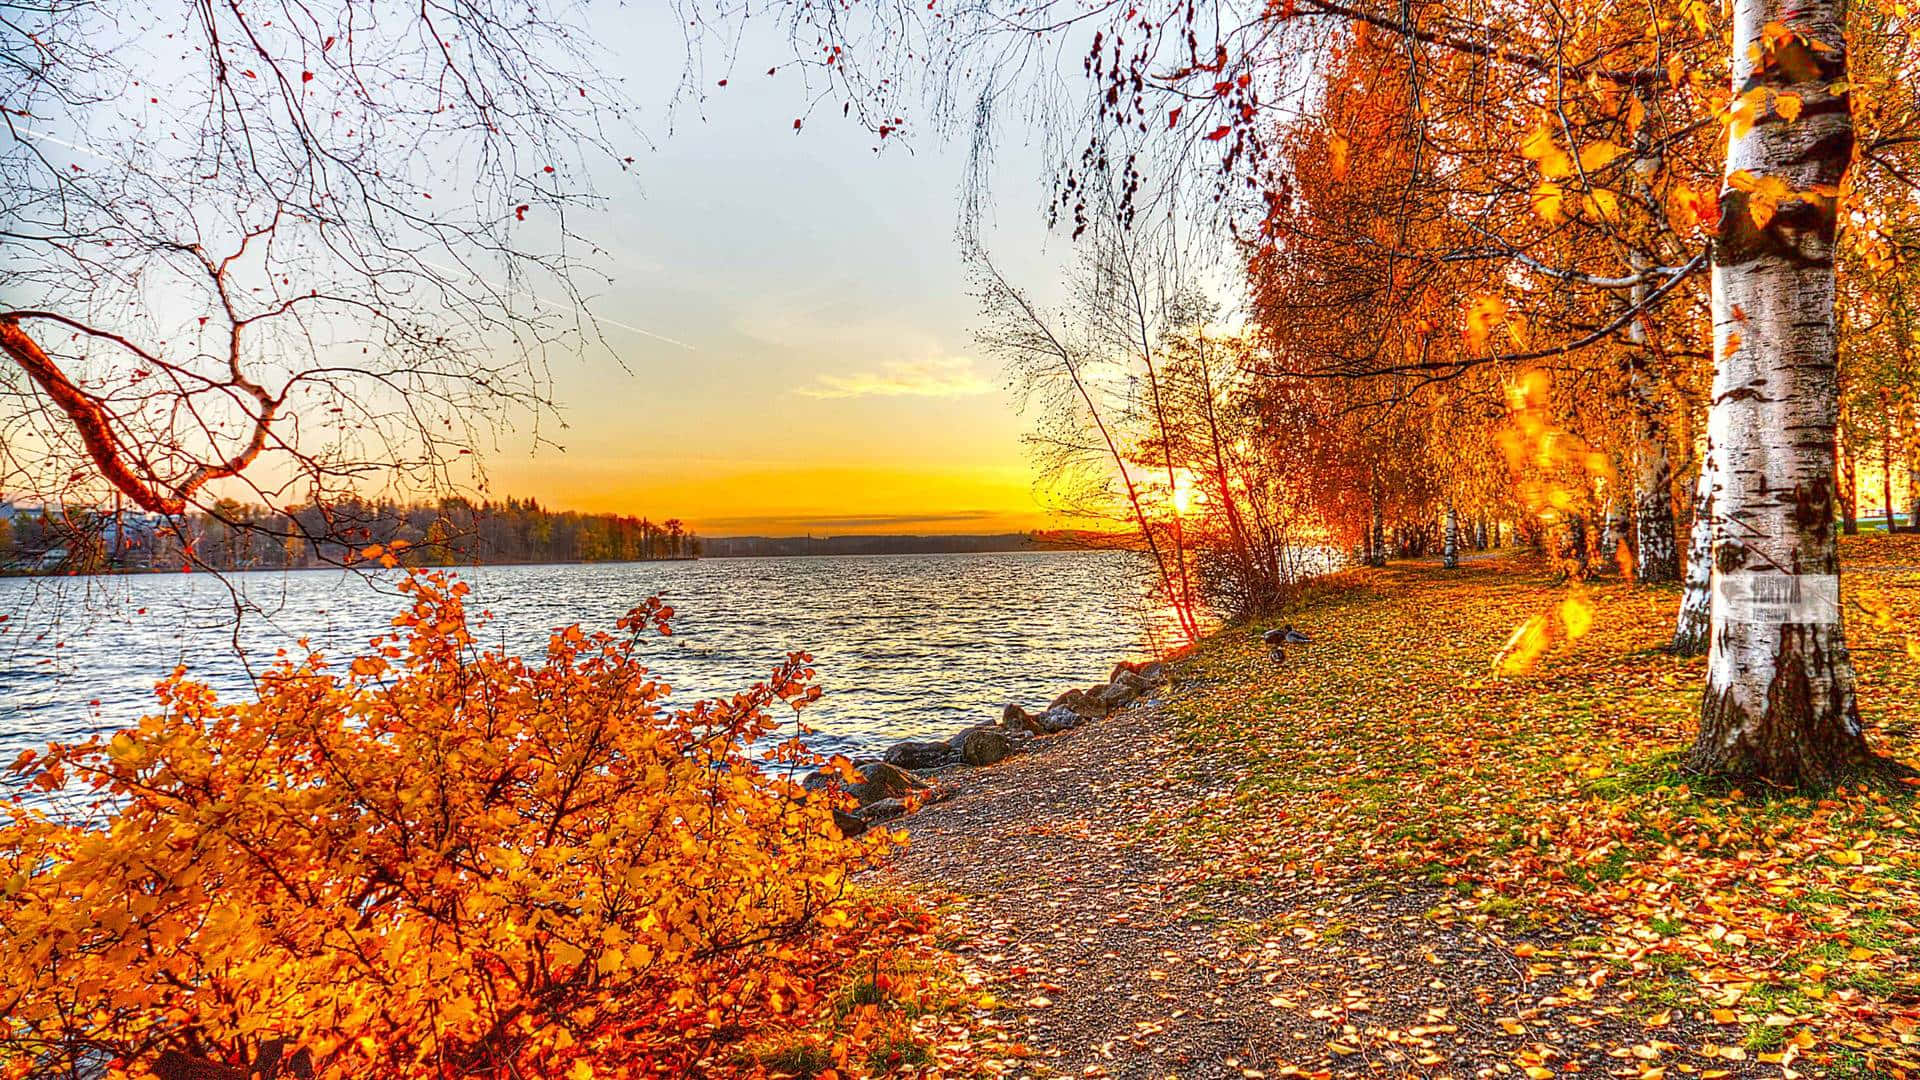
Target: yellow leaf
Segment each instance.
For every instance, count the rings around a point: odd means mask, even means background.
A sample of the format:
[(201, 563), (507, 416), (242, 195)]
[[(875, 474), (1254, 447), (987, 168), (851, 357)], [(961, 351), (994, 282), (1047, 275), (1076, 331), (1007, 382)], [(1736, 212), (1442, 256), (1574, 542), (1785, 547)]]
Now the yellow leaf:
[(1522, 155), (1535, 163), (1544, 177), (1550, 180), (1564, 179), (1572, 174), (1572, 159), (1555, 142), (1551, 133), (1544, 128), (1537, 128), (1523, 140), (1521, 147)]
[(1495, 658), (1494, 667), (1499, 674), (1507, 675), (1523, 673), (1532, 669), (1549, 644), (1549, 623), (1546, 615), (1535, 615), (1518, 627)]
[(1729, 104), (1726, 115), (1730, 128), (1730, 136), (1735, 139), (1745, 138), (1759, 118), (1766, 93), (1765, 87), (1760, 87), (1741, 95)]
[(1627, 149), (1609, 141), (1602, 140), (1588, 144), (1581, 148), (1579, 159), (1581, 170), (1585, 172), (1592, 172), (1601, 169), (1620, 157), (1628, 153)]
[(1803, 101), (1799, 95), (1791, 93), (1781, 93), (1775, 96), (1774, 105), (1776, 111), (1783, 119), (1789, 123), (1795, 122), (1802, 111)]
[(1328, 152), (1331, 174), (1335, 180), (1342, 180), (1347, 176), (1350, 147), (1350, 141), (1336, 134), (1330, 136), (1328, 142)]
[(1532, 203), (1535, 212), (1550, 223), (1558, 224), (1566, 219), (1563, 207), (1564, 195), (1560, 186), (1549, 181), (1543, 181), (1533, 190)]
[(549, 949), (556, 964), (561, 967), (572, 967), (577, 965), (586, 958), (584, 951), (570, 943), (563, 940), (555, 939), (550, 942)]
[(109, 756), (116, 761), (122, 761), (130, 759), (136, 756), (139, 748), (134, 739), (124, 732), (113, 735), (109, 745)]
[(1504, 317), (1507, 311), (1505, 301), (1496, 296), (1482, 296), (1475, 299), (1468, 307), (1463, 332), (1471, 349), (1476, 352), (1484, 351), (1491, 328)]

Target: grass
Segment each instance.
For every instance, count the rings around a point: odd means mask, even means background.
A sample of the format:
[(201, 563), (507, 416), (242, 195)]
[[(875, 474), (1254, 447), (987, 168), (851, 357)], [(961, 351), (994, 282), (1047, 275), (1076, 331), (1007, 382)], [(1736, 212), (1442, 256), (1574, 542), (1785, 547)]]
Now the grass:
[[(1816, 793), (1784, 792), (1687, 775), (1682, 767), (1695, 722), (1705, 662), (1664, 653), (1679, 592), (1605, 580), (1584, 588), (1593, 629), (1570, 639), (1558, 614), (1572, 591), (1522, 562), (1493, 561), (1448, 572), (1428, 563), (1357, 572), (1276, 617), (1315, 636), (1277, 669), (1256, 640), (1263, 626), (1229, 630), (1202, 644), (1184, 668), (1191, 688), (1175, 702), (1176, 733), (1198, 774), (1237, 776), (1232, 798), (1193, 807), (1177, 820), (1150, 822), (1211, 853), (1227, 878), (1335, 880), (1359, 889), (1392, 877), (1437, 889), (1437, 909), (1522, 926), (1557, 925), (1572, 911), (1604, 927), (1589, 951), (1622, 969), (1647, 973), (1635, 987), (1640, 1002), (1746, 1017), (1748, 1049), (1774, 1054), (1787, 1036), (1768, 1016), (1804, 1016), (1833, 1069), (1855, 1068), (1841, 1052), (1864, 1054), (1862, 1067), (1920, 1070), (1913, 1044), (1920, 997), (1920, 834), (1912, 790), (1856, 787)], [(1914, 761), (1920, 664), (1908, 658), (1908, 635), (1920, 635), (1920, 536), (1849, 538), (1845, 583), (1862, 718), (1879, 752)], [(1529, 672), (1496, 676), (1489, 666), (1513, 629), (1538, 613), (1556, 625), (1552, 645)]]

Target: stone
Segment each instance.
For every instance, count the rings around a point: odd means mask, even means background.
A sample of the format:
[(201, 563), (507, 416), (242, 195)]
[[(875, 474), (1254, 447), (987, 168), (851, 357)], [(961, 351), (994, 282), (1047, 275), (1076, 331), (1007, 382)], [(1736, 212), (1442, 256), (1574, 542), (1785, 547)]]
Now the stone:
[(1039, 733), (1044, 734), (1056, 734), (1080, 725), (1087, 718), (1065, 706), (1051, 709), (1034, 718), (1034, 722)]
[(992, 764), (1005, 758), (1011, 750), (1011, 742), (1005, 734), (995, 729), (982, 727), (963, 733), (959, 747), (960, 756), (965, 763), (972, 766), (982, 766)]
[(1124, 682), (1117, 682), (1102, 685), (1089, 691), (1089, 696), (1110, 710), (1123, 707), (1131, 702), (1137, 697), (1139, 692)]
[(927, 789), (927, 783), (898, 766), (883, 762), (873, 762), (858, 768), (864, 780), (846, 785), (846, 789), (862, 806), (888, 799), (897, 799), (915, 791)]
[(857, 817), (868, 825), (900, 816), (907, 811), (906, 802), (898, 798), (887, 798), (864, 805), (855, 812)]
[(1001, 727), (1009, 731), (1033, 731), (1033, 716), (1018, 704), (1010, 703), (1004, 708), (1000, 723)]
[(1135, 674), (1152, 686), (1161, 686), (1170, 680), (1166, 665), (1159, 661), (1153, 661), (1139, 666), (1136, 670)]
[(844, 837), (852, 837), (859, 836), (867, 830), (868, 822), (860, 817), (836, 808), (832, 812), (834, 824), (838, 827)]
[(1048, 712), (1064, 708), (1073, 711), (1084, 719), (1103, 717), (1108, 710), (1092, 698), (1086, 690), (1070, 689), (1059, 696), (1049, 705)]
[(885, 762), (909, 770), (921, 770), (934, 769), (949, 764), (956, 749), (945, 742), (904, 741), (895, 745), (885, 753)]

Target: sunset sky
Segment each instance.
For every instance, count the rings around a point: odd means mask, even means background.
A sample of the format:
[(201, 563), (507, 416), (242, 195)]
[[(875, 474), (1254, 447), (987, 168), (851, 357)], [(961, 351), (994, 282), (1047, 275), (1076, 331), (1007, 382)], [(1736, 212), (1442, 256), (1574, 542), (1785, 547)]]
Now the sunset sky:
[[(799, 75), (765, 70), (791, 54), (778, 37), (748, 38), (725, 89), (711, 85), (704, 101), (664, 109), (683, 59), (680, 35), (664, 12), (623, 10), (601, 36), (636, 65), (629, 85), (654, 148), (640, 155), (632, 177), (607, 182), (608, 210), (582, 230), (606, 246), (612, 281), (591, 304), (627, 372), (600, 353), (555, 370), (555, 389), (569, 429), (544, 432), (566, 450), (536, 449), (520, 435), (489, 456), (491, 493), (529, 495), (568, 508), (682, 517), (707, 534), (838, 532), (989, 532), (1045, 526), (1049, 520), (1035, 501), (1021, 418), (997, 363), (981, 356), (971, 336), (977, 312), (952, 235), (965, 148), (926, 139), (885, 146), (830, 103), (808, 113)], [(1010, 273), (1043, 295), (1057, 280), (1067, 241), (1042, 229), (1038, 152), (1015, 141), (999, 155), (993, 248)]]

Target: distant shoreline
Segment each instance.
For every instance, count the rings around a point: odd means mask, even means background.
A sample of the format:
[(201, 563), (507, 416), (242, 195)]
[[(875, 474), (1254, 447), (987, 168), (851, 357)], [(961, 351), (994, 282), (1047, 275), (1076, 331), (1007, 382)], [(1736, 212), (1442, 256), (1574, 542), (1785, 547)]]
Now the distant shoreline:
[[(1056, 542), (1031, 544), (1023, 547), (960, 547), (899, 550), (775, 551), (630, 560), (512, 560), (423, 565), (406, 569), (449, 570), (535, 566), (626, 566), (659, 563), (711, 561), (722, 562), (796, 558), (906, 557), (928, 555), (1037, 554), (1083, 551), (1133, 550), (1119, 545)], [(185, 570), (175, 567), (118, 567), (87, 571), (55, 569), (0, 569), (0, 579), (46, 579), (108, 577), (135, 577), (190, 574), (275, 574), (366, 569), (386, 569), (368, 561), (352, 565), (330, 564), (290, 566), (199, 568)]]

